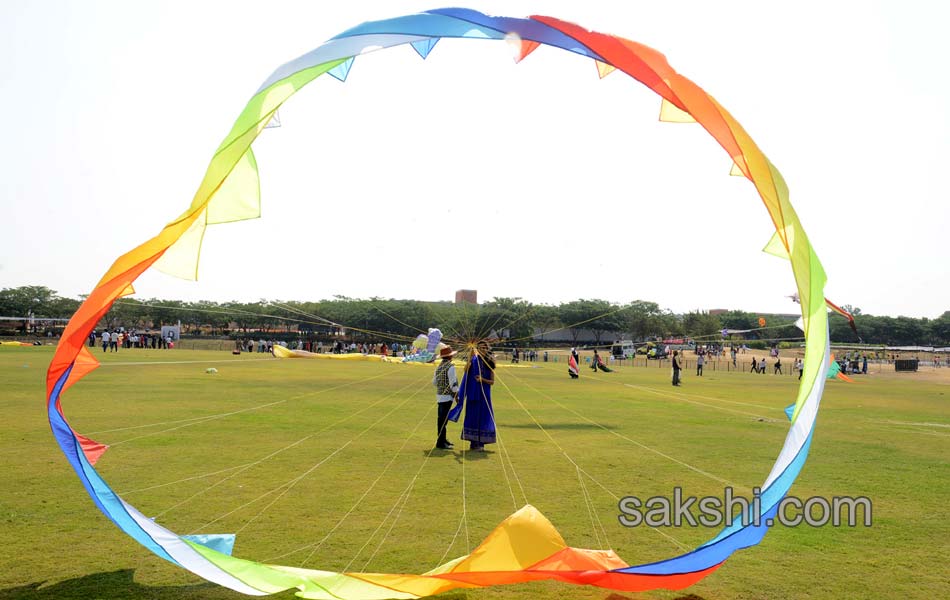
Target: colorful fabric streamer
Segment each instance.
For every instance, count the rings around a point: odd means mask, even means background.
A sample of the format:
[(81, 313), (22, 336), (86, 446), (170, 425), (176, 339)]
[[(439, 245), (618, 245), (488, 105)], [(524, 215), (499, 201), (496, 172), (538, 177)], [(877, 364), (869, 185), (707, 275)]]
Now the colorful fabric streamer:
[[(811, 442), (830, 354), (824, 295), (825, 273), (791, 204), (784, 178), (729, 112), (697, 85), (674, 70), (657, 50), (620, 37), (589, 31), (575, 24), (540, 15), (525, 19), (487, 16), (471, 10), (450, 8), (359, 24), (276, 70), (254, 94), (213, 156), (190, 206), (154, 237), (117, 258), (68, 323), (47, 372), (47, 414), (56, 440), (97, 507), (121, 529), (155, 554), (206, 579), (247, 595), (264, 595), (294, 589), (303, 598), (370, 600), (388, 598), (417, 598), (450, 590), (547, 579), (624, 591), (684, 588), (713, 572), (737, 550), (757, 544), (805, 462)], [(234, 540), (221, 535), (200, 539), (178, 535), (146, 517), (116, 494), (93, 466), (106, 447), (75, 432), (65, 418), (62, 403), (64, 392), (99, 365), (84, 345), (88, 335), (117, 299), (133, 293), (132, 283), (152, 265), (179, 276), (195, 279), (201, 243), (206, 226), (260, 216), (259, 179), (251, 142), (273, 121), (280, 106), (309, 82), (326, 73), (343, 80), (354, 60), (363, 53), (408, 44), (424, 59), (442, 37), (516, 41), (520, 46), (519, 61), (543, 44), (592, 59), (601, 78), (617, 70), (637, 80), (661, 97), (661, 121), (696, 122), (728, 153), (735, 173), (753, 183), (777, 231), (769, 247), (789, 259), (799, 295), (806, 341), (805, 364), (787, 436), (770, 473), (761, 486), (762, 524), (743, 526), (741, 516), (707, 542), (688, 553), (658, 562), (629, 567), (610, 550), (581, 550), (568, 547), (550, 523), (529, 505), (505, 520), (471, 553), (421, 575), (330, 572), (256, 563), (228, 555)]]

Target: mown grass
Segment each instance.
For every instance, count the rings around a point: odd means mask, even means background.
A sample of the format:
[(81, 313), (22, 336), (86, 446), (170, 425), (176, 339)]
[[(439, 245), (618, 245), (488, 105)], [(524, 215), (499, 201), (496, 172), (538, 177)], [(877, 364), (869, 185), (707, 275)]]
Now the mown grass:
[[(123, 498), (178, 533), (238, 532), (235, 556), (324, 569), (420, 572), (467, 551), (525, 500), (540, 508), (573, 547), (613, 547), (629, 564), (670, 557), (707, 540), (715, 531), (702, 528), (623, 528), (617, 521), (617, 496), (669, 495), (677, 485), (688, 495), (721, 495), (727, 483), (746, 493), (764, 479), (780, 448), (788, 426), (782, 410), (795, 397), (795, 378), (717, 372), (687, 379), (683, 389), (669, 387), (667, 368), (625, 368), (609, 375), (582, 369), (581, 380), (569, 381), (563, 363), (538, 363), (535, 368), (499, 369), (494, 395), (501, 442), (485, 454), (430, 452), (435, 435), (434, 401), (428, 368), (360, 362), (261, 359), (261, 354), (233, 357), (223, 352), (175, 350), (98, 353), (105, 364), (67, 394), (63, 406), (75, 429), (111, 446), (97, 467)], [(950, 598), (946, 501), (950, 496), (950, 381), (883, 374), (850, 385), (834, 381), (828, 384), (809, 461), (792, 491), (796, 496), (869, 496), (875, 504), (872, 528), (774, 528), (759, 547), (737, 553), (717, 572), (687, 591), (638, 594), (642, 598)], [(236, 598), (240, 595), (201, 581), (144, 551), (96, 510), (51, 438), (45, 416), (43, 382), (50, 348), (0, 348), (0, 455), (5, 460), (0, 485), (0, 598)], [(545, 582), (447, 594), (452, 598), (623, 598), (609, 591)], [(585, 487), (600, 523), (593, 525), (583, 496)], [(467, 525), (460, 528), (464, 480)], [(457, 441), (459, 428), (452, 423), (449, 436)], [(398, 501), (412, 483), (408, 502)], [(588, 474), (579, 479), (574, 461)]]

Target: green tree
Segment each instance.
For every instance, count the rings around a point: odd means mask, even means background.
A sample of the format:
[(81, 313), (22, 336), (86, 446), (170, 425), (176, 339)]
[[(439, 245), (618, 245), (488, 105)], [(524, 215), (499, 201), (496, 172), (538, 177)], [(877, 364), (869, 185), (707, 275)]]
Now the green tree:
[(931, 334), (932, 344), (943, 346), (950, 345), (950, 311), (946, 311), (938, 318), (931, 322)]
[(656, 302), (636, 300), (627, 305), (622, 314), (624, 323), (622, 329), (630, 332), (634, 340), (644, 340), (650, 337), (660, 336), (665, 334), (669, 328), (671, 316), (664, 312)]
[(56, 292), (44, 286), (23, 286), (15, 288), (4, 288), (0, 293), (0, 314), (5, 316), (26, 317), (32, 314), (38, 317), (49, 317), (53, 319), (53, 315), (48, 314), (50, 305), (56, 296)]
[(492, 334), (522, 341), (529, 339), (533, 336), (535, 327), (532, 318), (536, 310), (534, 305), (520, 298), (497, 297), (481, 306), (477, 320), (479, 321), (476, 332), (486, 335)]
[(715, 315), (711, 315), (705, 311), (688, 312), (683, 319), (683, 328), (685, 333), (690, 336), (696, 338), (704, 338), (708, 340), (719, 335), (722, 328), (719, 317)]
[(575, 345), (581, 329), (589, 329), (593, 331), (598, 345), (605, 333), (612, 331), (619, 331), (621, 326), (621, 320), (615, 317), (613, 313), (618, 312), (618, 307), (604, 300), (596, 299), (583, 299), (561, 304), (558, 308), (558, 318), (568, 329), (572, 337), (572, 341)]

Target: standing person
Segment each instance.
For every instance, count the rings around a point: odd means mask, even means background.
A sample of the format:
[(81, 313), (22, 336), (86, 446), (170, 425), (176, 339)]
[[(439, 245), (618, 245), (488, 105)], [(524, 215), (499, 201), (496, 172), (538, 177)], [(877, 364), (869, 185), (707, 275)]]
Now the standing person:
[(704, 355), (700, 353), (697, 357), (697, 376), (702, 376), (703, 372), (704, 360)]
[(737, 368), (737, 352), (735, 347), (734, 345), (731, 349), (731, 357), (734, 369), (735, 368)]
[(679, 355), (678, 350), (674, 350), (672, 357), (672, 386), (679, 386), (681, 383), (680, 375), (681, 367), (679, 361)]
[(110, 345), (110, 340), (111, 336), (109, 330), (104, 330), (104, 331), (101, 337), (103, 352), (106, 352)]
[(579, 378), (578, 359), (578, 355), (575, 348), (571, 348), (571, 352), (569, 356), (568, 363), (568, 372), (571, 378), (575, 379)]
[(597, 369), (597, 365), (600, 359), (597, 349), (595, 347), (594, 352), (594, 354), (591, 363), (591, 369), (596, 373)]
[(780, 356), (776, 356), (776, 361), (774, 365), (774, 369), (773, 374), (783, 374)]
[(757, 362), (755, 357), (752, 358), (751, 368), (750, 372), (755, 373), (758, 371), (758, 367)]
[(459, 384), (455, 368), (451, 359), (458, 353), (447, 346), (440, 350), (441, 361), (434, 373), (433, 384), (436, 389), (436, 399), (438, 406), (437, 429), (438, 434), (436, 448), (446, 450), (452, 449), (453, 445), (447, 440), (446, 429), (452, 401), (458, 402)]
[(494, 380), (495, 359), (487, 342), (479, 341), (462, 378), (459, 407), (466, 401), (465, 414), (461, 438), (470, 442), (470, 451), (484, 451), (485, 444), (496, 443), (496, 427), (491, 399), (491, 390)]
[(798, 371), (798, 379), (800, 380), (802, 376), (803, 372), (803, 362), (801, 358), (796, 358), (795, 364), (794, 368)]
[[(862, 374), (867, 374), (868, 365), (868, 361), (867, 354), (864, 354), (862, 360)], [(938, 368), (940, 366), (939, 362), (938, 360), (937, 364)]]

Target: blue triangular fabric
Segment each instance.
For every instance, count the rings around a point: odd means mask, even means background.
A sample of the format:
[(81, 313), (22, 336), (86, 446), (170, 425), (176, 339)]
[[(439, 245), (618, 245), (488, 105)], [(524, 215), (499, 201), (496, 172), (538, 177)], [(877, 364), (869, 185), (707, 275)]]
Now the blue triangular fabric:
[(422, 59), (426, 59), (429, 54), (439, 40), (441, 38), (435, 37), (412, 42), (411, 45), (416, 52), (420, 55)]
[(796, 404), (794, 403), (784, 409), (784, 411), (790, 421), (792, 420)]
[(182, 538), (202, 545), (223, 554), (230, 555), (232, 554), (236, 536), (235, 534), (201, 534), (197, 535), (187, 535), (181, 536)]
[(347, 60), (328, 71), (330, 75), (342, 82), (345, 82), (355, 57), (349, 57)]

